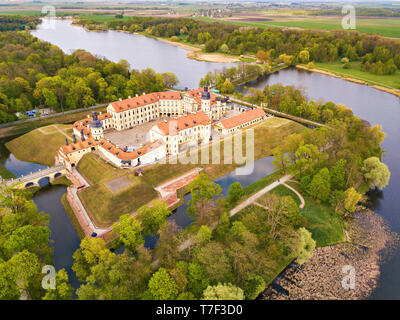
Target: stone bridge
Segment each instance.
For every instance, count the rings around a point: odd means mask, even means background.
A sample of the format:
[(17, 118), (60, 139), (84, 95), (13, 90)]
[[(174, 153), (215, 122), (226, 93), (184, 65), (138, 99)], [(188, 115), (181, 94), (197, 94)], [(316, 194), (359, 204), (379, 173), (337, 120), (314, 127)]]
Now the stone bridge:
[(67, 174), (67, 171), (64, 166), (60, 165), (59, 166), (55, 166), (32, 173), (15, 179), (7, 180), (7, 184), (10, 186), (21, 189), (31, 187), (38, 186), (40, 187), (39, 181), (44, 178), (48, 178), (51, 183), (55, 178), (57, 178)]

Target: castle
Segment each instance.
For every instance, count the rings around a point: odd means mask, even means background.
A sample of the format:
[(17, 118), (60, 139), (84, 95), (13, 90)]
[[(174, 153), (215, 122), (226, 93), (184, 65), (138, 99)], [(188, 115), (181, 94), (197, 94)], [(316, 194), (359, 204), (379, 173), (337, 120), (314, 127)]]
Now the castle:
[[(91, 117), (77, 121), (73, 124), (73, 143), (69, 143), (66, 138), (66, 144), (60, 147), (55, 160), (71, 171), (85, 154), (96, 150), (108, 161), (118, 167), (133, 167), (144, 164), (154, 163), (168, 156), (176, 155), (187, 147), (195, 146), (209, 142), (212, 138), (213, 125), (216, 133), (229, 134), (253, 124), (264, 119), (266, 115), (262, 108), (250, 109), (240, 114), (226, 119), (222, 119), (226, 114), (229, 108), (224, 101), (217, 98), (205, 87), (199, 89), (188, 91), (184, 93), (176, 92), (156, 92), (113, 102), (108, 105), (105, 113), (93, 112)], [(112, 131), (124, 131), (157, 120), (159, 121), (149, 130), (150, 142), (135, 148), (126, 146), (122, 147), (105, 138), (105, 133)], [(163, 121), (159, 120), (166, 117)]]

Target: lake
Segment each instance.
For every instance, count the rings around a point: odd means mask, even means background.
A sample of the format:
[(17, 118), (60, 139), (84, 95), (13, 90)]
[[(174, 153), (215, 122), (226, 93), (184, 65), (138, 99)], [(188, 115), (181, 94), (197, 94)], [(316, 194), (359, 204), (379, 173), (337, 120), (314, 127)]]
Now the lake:
[(177, 87), (182, 89), (186, 87), (191, 88), (197, 88), (201, 78), (209, 72), (236, 64), (218, 63), (199, 61), (187, 58), (188, 51), (177, 46), (140, 35), (110, 30), (105, 32), (99, 32), (87, 31), (81, 27), (72, 25), (72, 20), (55, 20), (55, 29), (46, 29), (43, 24), (38, 26), (37, 30), (32, 31), (31, 34), (45, 41), (47, 41), (58, 46), (66, 53), (70, 53), (77, 49), (84, 49), (92, 54), (104, 57), (112, 61), (117, 62), (122, 59), (128, 60), (132, 68), (140, 70), (150, 67), (157, 72), (174, 72), (180, 81)]

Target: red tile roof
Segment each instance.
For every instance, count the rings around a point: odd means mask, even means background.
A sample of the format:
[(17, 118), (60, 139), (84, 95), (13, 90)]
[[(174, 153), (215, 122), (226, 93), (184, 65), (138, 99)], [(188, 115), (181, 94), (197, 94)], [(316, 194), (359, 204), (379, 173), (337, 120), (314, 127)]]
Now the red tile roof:
[(226, 129), (230, 129), (253, 120), (260, 118), (266, 115), (266, 114), (262, 108), (257, 108), (249, 110), (248, 110), (236, 116), (234, 116), (230, 118), (222, 120), (218, 123), (216, 124), (220, 124)]
[(172, 100), (180, 100), (181, 96), (179, 92), (158, 92), (156, 93), (152, 93), (119, 101), (112, 102), (111, 105), (116, 113), (128, 110), (142, 106), (154, 103), (161, 99), (161, 100), (165, 99)]
[(161, 132), (165, 135), (175, 135), (182, 130), (200, 125), (207, 125), (211, 123), (209, 117), (202, 111), (197, 112), (197, 113), (179, 117), (177, 119), (171, 119), (167, 122), (158, 122), (157, 126)]
[(84, 141), (78, 141), (75, 143), (69, 143), (68, 145), (64, 145), (60, 147), (60, 152), (61, 150), (63, 154), (67, 156), (70, 153), (78, 151), (83, 149), (90, 148), (96, 145), (96, 143), (93, 138), (88, 138)]
[(130, 160), (135, 159), (159, 147), (165, 143), (161, 142), (163, 141), (157, 140), (135, 150), (131, 152), (126, 152), (109, 141), (103, 138), (101, 138), (97, 143), (98, 147), (102, 148), (106, 151), (112, 154), (118, 158), (124, 160)]

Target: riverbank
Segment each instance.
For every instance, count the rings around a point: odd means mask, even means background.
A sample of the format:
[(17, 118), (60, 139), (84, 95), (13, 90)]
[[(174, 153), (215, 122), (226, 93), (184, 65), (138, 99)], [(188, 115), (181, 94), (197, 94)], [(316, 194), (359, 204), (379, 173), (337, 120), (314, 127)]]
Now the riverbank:
[[(156, 37), (156, 40), (168, 43), (172, 45), (177, 46), (188, 51), (187, 56), (188, 58), (193, 59), (198, 61), (202, 61), (220, 63), (233, 63), (241, 61), (240, 57), (227, 55), (220, 53), (209, 53), (203, 52), (201, 48), (179, 42), (175, 42), (164, 38)], [(144, 34), (137, 33), (136, 34), (142, 35)]]
[[(368, 209), (359, 206), (347, 227), (348, 240), (347, 242), (315, 249), (312, 258), (302, 266), (294, 262), (287, 267), (259, 297), (264, 300), (329, 299), (349, 300), (368, 298), (377, 286), (380, 275), (380, 267), (388, 255), (399, 244), (399, 235), (390, 231), (389, 227), (382, 217)], [(342, 280), (349, 275), (349, 271), (343, 272), (342, 268), (346, 266), (354, 267), (355, 273), (355, 289), (345, 290), (342, 285)]]
[(350, 77), (346, 75), (341, 75), (333, 72), (320, 69), (316, 68), (310, 69), (305, 66), (301, 65), (296, 65), (296, 68), (302, 70), (308, 71), (310, 72), (314, 72), (330, 76), (342, 79), (343, 80), (363, 85), (366, 85), (378, 90), (395, 95), (395, 96), (400, 97), (400, 90), (391, 88), (387, 88), (383, 86), (374, 84), (371, 82)]

